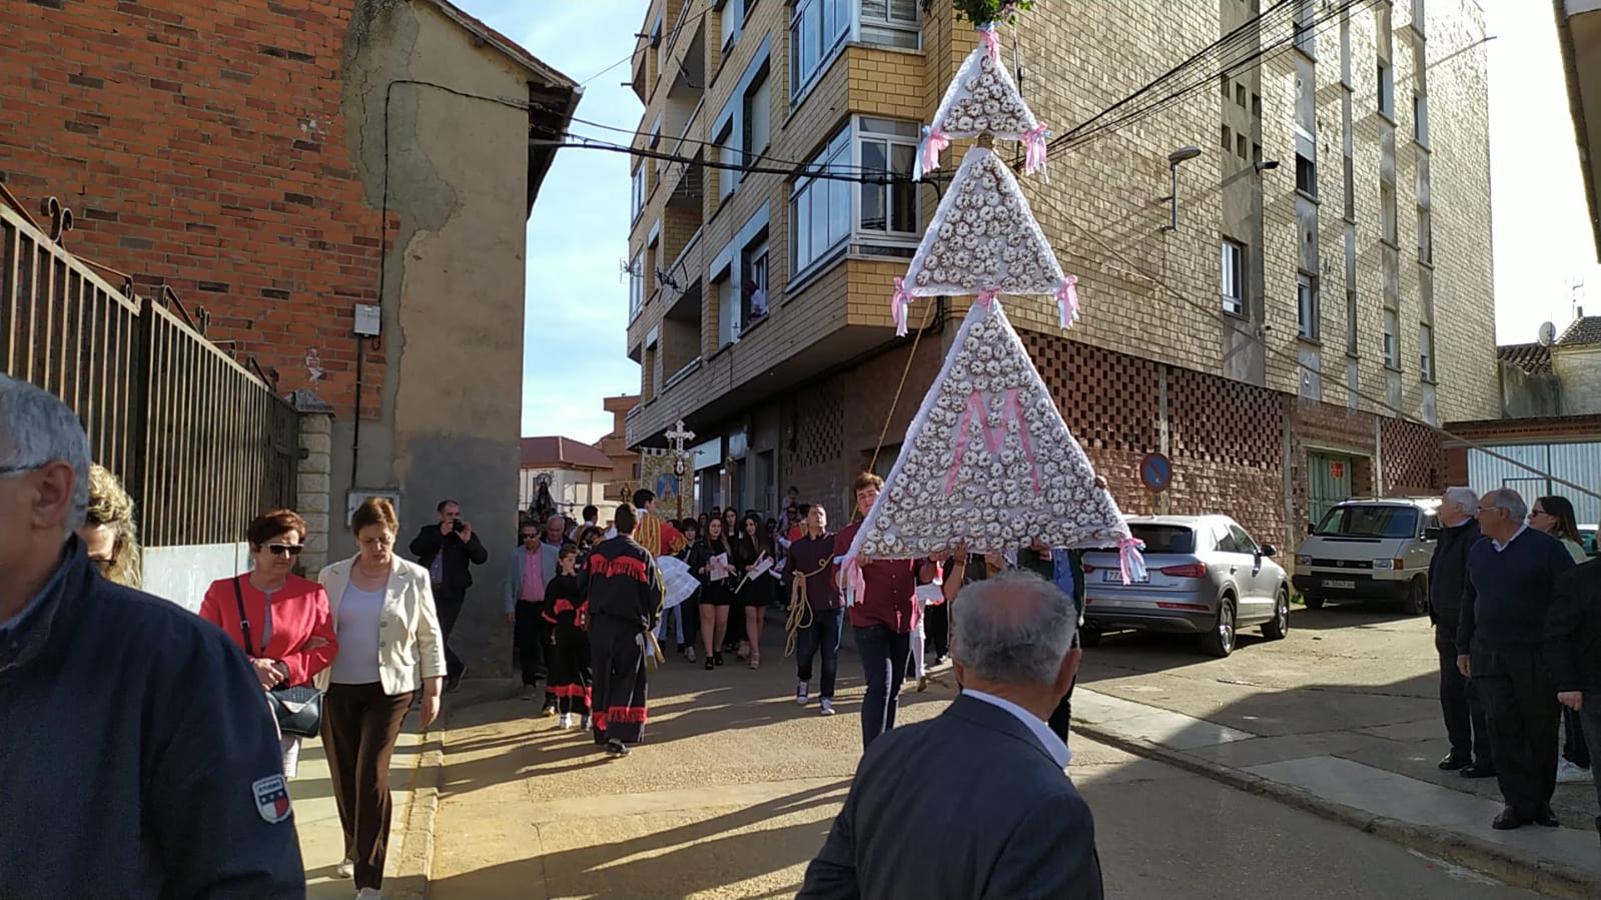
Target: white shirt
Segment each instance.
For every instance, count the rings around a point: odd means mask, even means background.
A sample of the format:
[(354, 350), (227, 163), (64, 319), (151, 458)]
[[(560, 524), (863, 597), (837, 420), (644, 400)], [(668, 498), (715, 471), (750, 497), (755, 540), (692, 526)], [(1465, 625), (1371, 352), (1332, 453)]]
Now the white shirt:
[(1517, 530), (1505, 543), (1492, 539), (1492, 546), (1498, 553), (1504, 551), (1508, 545), (1517, 539), (1528, 528), (1527, 524), (1522, 524)]
[(360, 590), (353, 582), (347, 585), (339, 604), (336, 622), (336, 632), (339, 637), (339, 649), (331, 669), (331, 682), (338, 684), (366, 684), (380, 681), (379, 662), (380, 646), (380, 623), (387, 592), (387, 586), (374, 591)]
[(1064, 769), (1070, 764), (1071, 752), (1067, 745), (1053, 732), (1049, 729), (1048, 724), (1027, 710), (1006, 699), (969, 688), (963, 688), (962, 695), (985, 702), (1008, 712), (1018, 719), (1030, 730), (1059, 767)]

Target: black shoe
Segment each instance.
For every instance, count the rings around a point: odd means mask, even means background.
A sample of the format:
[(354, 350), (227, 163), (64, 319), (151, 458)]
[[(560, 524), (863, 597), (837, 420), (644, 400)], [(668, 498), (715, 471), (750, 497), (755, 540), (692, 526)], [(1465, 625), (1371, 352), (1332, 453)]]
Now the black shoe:
[(1443, 771), (1456, 771), (1464, 769), (1471, 765), (1471, 758), (1451, 754), (1442, 759), (1438, 764), (1438, 768)]
[(704, 669), (708, 671), (713, 670), (716, 664), (715, 659), (715, 655), (706, 657), (704, 664)]
[(608, 741), (605, 748), (608, 755), (613, 758), (620, 758), (625, 757), (630, 754), (630, 749), (620, 740), (613, 739)]
[(1492, 828), (1499, 830), (1514, 830), (1527, 823), (1525, 819), (1517, 814), (1511, 807), (1507, 807), (1492, 820)]
[(714, 653), (713, 666), (719, 667), (724, 665), (724, 658), (721, 652)]
[(1496, 777), (1497, 773), (1493, 766), (1489, 766), (1481, 763), (1474, 763), (1460, 769), (1458, 773), (1461, 777), (1472, 779), (1491, 778)]
[(1534, 823), (1543, 827), (1555, 828), (1561, 825), (1550, 806), (1546, 806), (1533, 819)]

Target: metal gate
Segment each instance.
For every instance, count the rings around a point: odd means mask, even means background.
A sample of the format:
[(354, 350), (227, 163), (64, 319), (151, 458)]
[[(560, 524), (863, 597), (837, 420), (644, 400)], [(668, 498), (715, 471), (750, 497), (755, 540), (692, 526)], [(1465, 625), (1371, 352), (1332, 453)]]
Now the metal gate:
[(1337, 504), (1351, 497), (1354, 459), (1348, 456), (1313, 452), (1308, 454), (1308, 479), (1309, 519), (1315, 525), (1320, 523), (1325, 514)]
[[(1601, 498), (1593, 495), (1601, 492), (1601, 441), (1523, 444), (1490, 446), (1485, 449), (1533, 468), (1534, 472), (1474, 448), (1468, 450), (1469, 486), (1478, 494), (1505, 487), (1516, 489), (1529, 502), (1543, 495), (1559, 495), (1571, 500), (1579, 523), (1595, 523), (1601, 520)], [(1554, 478), (1580, 485), (1593, 493), (1576, 491), (1537, 473), (1546, 473)]]

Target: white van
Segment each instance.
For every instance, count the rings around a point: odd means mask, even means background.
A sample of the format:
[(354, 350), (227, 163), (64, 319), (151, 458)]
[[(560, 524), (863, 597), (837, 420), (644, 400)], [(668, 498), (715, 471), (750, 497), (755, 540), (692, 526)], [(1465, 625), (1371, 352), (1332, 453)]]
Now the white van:
[(1438, 536), (1437, 499), (1351, 499), (1334, 506), (1310, 532), (1298, 549), (1293, 583), (1309, 609), (1321, 608), (1327, 600), (1400, 601), (1405, 612), (1420, 616), (1428, 611), (1427, 573)]

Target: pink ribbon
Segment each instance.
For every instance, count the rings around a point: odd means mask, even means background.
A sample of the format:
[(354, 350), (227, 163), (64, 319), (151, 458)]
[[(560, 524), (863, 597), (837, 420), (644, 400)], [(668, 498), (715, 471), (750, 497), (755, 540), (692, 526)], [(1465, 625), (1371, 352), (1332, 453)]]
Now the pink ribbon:
[(925, 135), (922, 157), (920, 174), (937, 170), (940, 165), (940, 153), (950, 146), (951, 141), (939, 127), (935, 126)]
[(1136, 580), (1143, 581), (1149, 576), (1141, 551), (1145, 548), (1145, 542), (1130, 536), (1119, 539), (1117, 543), (1119, 551), (1121, 578), (1124, 585), (1129, 585)]
[(1060, 312), (1060, 327), (1066, 328), (1073, 324), (1079, 316), (1079, 302), (1076, 290), (1077, 279), (1076, 275), (1066, 275), (1056, 294)]
[(1034, 128), (1024, 133), (1023, 138), (1026, 150), (1024, 173), (1029, 175), (1039, 172), (1043, 174), (1048, 183), (1049, 177), (1046, 168), (1048, 149), (1046, 141), (1048, 130), (1046, 123), (1040, 123)]
[(892, 318), (896, 324), (896, 337), (905, 336), (908, 332), (908, 306), (913, 298), (904, 287), (904, 278), (895, 276), (894, 281), (895, 290), (892, 299)]
[(974, 304), (981, 306), (987, 306), (997, 298), (1000, 291), (992, 289), (979, 292)]
[(1001, 60), (1001, 46), (996, 23), (992, 22), (984, 25), (977, 26), (981, 42), (992, 59), (998, 64)]
[(953, 492), (965, 454), (973, 422), (977, 420), (983, 432), (986, 447), (991, 456), (999, 456), (1003, 448), (1008, 416), (1017, 423), (1025, 457), (1030, 466), (1033, 492), (1037, 497), (1042, 491), (1042, 484), (1027, 425), (1023, 415), (1019, 389), (1013, 388), (1006, 392), (1003, 398), (1000, 425), (990, 425), (985, 392), (975, 391), (971, 394), (959, 426), (956, 446), (945, 485), (946, 496)]
[(865, 592), (865, 578), (857, 557), (853, 555), (846, 558), (842, 567), (842, 579), (847, 590), (846, 603), (850, 605), (860, 602)]

